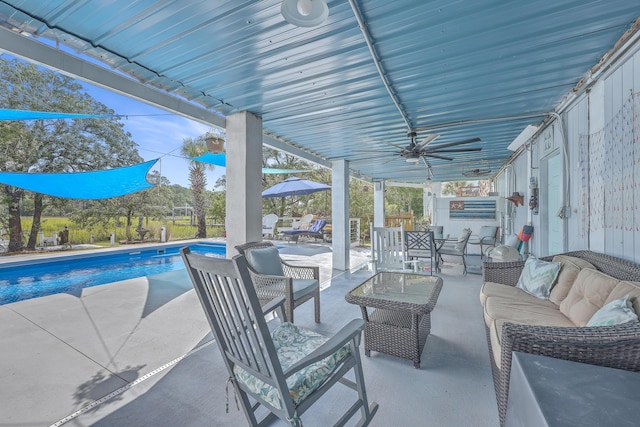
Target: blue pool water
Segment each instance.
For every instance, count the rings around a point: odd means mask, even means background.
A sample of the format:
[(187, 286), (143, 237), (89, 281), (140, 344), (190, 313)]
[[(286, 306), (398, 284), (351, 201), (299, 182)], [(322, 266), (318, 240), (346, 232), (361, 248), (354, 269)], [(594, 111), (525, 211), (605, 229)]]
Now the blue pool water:
[[(157, 247), (152, 249), (135, 250), (104, 255), (86, 254), (73, 258), (40, 260), (36, 263), (23, 264), (5, 267), (0, 266), (0, 305), (32, 298), (59, 293), (68, 293), (79, 296), (83, 288), (134, 278), (154, 275), (185, 268), (179, 253), (180, 246)], [(226, 250), (225, 244), (209, 243), (189, 245), (192, 252), (212, 256), (224, 257)]]

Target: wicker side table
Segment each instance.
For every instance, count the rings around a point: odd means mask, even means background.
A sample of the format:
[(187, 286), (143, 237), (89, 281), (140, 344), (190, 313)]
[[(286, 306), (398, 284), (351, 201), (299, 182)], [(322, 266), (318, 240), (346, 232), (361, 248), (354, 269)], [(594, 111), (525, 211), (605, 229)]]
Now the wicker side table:
[(345, 295), (346, 302), (360, 306), (365, 324), (365, 354), (369, 357), (371, 350), (412, 360), (415, 368), (419, 368), (421, 356), (430, 330), (430, 314), (436, 304), (442, 285), (442, 278), (435, 276), (388, 272), (379, 272)]

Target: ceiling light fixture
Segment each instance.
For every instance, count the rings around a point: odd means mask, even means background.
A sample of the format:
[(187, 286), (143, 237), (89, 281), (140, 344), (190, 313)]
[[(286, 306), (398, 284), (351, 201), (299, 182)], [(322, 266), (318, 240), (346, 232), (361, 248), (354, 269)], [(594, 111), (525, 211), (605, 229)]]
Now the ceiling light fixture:
[(287, 22), (293, 25), (301, 27), (312, 27), (317, 26), (325, 22), (329, 14), (329, 10), (325, 0), (283, 0), (281, 7), (281, 13)]

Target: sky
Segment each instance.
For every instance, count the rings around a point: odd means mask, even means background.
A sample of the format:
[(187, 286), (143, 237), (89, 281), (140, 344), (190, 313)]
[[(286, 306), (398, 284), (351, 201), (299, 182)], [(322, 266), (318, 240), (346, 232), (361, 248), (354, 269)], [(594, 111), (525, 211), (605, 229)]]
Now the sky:
[[(84, 82), (80, 82), (88, 93), (95, 99), (112, 109), (116, 114), (126, 116), (121, 118), (125, 130), (131, 133), (133, 141), (137, 142), (139, 153), (145, 161), (161, 158), (152, 169), (158, 171), (169, 180), (171, 184), (178, 184), (185, 187), (189, 187), (188, 174), (188, 161), (180, 156), (180, 148), (184, 137), (197, 137), (207, 132), (210, 128), (203, 124), (166, 111), (105, 89)], [(225, 173), (225, 168), (216, 166), (214, 170), (207, 172), (207, 189), (212, 190), (217, 179)]]

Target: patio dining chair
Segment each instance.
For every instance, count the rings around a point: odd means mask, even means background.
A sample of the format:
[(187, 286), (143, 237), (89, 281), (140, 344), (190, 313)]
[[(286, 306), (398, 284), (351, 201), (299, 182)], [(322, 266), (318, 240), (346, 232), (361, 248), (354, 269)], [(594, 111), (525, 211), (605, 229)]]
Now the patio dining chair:
[(297, 266), (289, 264), (280, 258), (277, 247), (267, 240), (260, 242), (251, 242), (235, 246), (239, 253), (246, 257), (249, 272), (261, 304), (266, 305), (277, 297), (284, 297), (286, 315), (290, 322), (294, 323), (294, 309), (303, 303), (313, 298), (315, 307), (315, 322), (320, 323), (320, 303), (319, 266)]
[(478, 235), (471, 235), (468, 242), (469, 245), (479, 245), (480, 251), (480, 255), (481, 259), (484, 258), (486, 252), (491, 248), (495, 247), (498, 240), (498, 235), (499, 227), (495, 226), (482, 226)]
[[(252, 283), (246, 260), (242, 255), (237, 255), (231, 260), (208, 257), (190, 253), (189, 248), (182, 248), (181, 253), (194, 287), (205, 313), (224, 361), (229, 377), (249, 425), (254, 426), (267, 426), (277, 417), (292, 426), (302, 426), (301, 417), (315, 402), (338, 382), (357, 392), (356, 400), (339, 419), (335, 425), (344, 425), (359, 411), (361, 416), (358, 425), (367, 426), (379, 408), (376, 402), (368, 403), (359, 349), (364, 323), (362, 319), (354, 319), (330, 338), (287, 322), (283, 311), (285, 299), (280, 297), (263, 307)], [(283, 322), (270, 333), (264, 314), (277, 310)], [(344, 377), (352, 370), (356, 381)], [(327, 411), (333, 411), (333, 407), (326, 407)]]
[(435, 243), (433, 237), (433, 232), (429, 231), (405, 231), (405, 240), (407, 251), (408, 260), (412, 260), (429, 259), (429, 274), (433, 274), (434, 259), (436, 263), (436, 269), (438, 259), (435, 250)]
[(433, 225), (432, 225), (428, 227), (428, 231), (432, 231), (434, 235), (443, 235), (443, 226)]
[(467, 244), (471, 233), (471, 229), (463, 229), (463, 230), (455, 241), (443, 244), (437, 251), (438, 256), (439, 258), (438, 265), (444, 261), (443, 255), (460, 257), (462, 261), (463, 267), (463, 274), (466, 275), (467, 273), (466, 262), (467, 248)]

